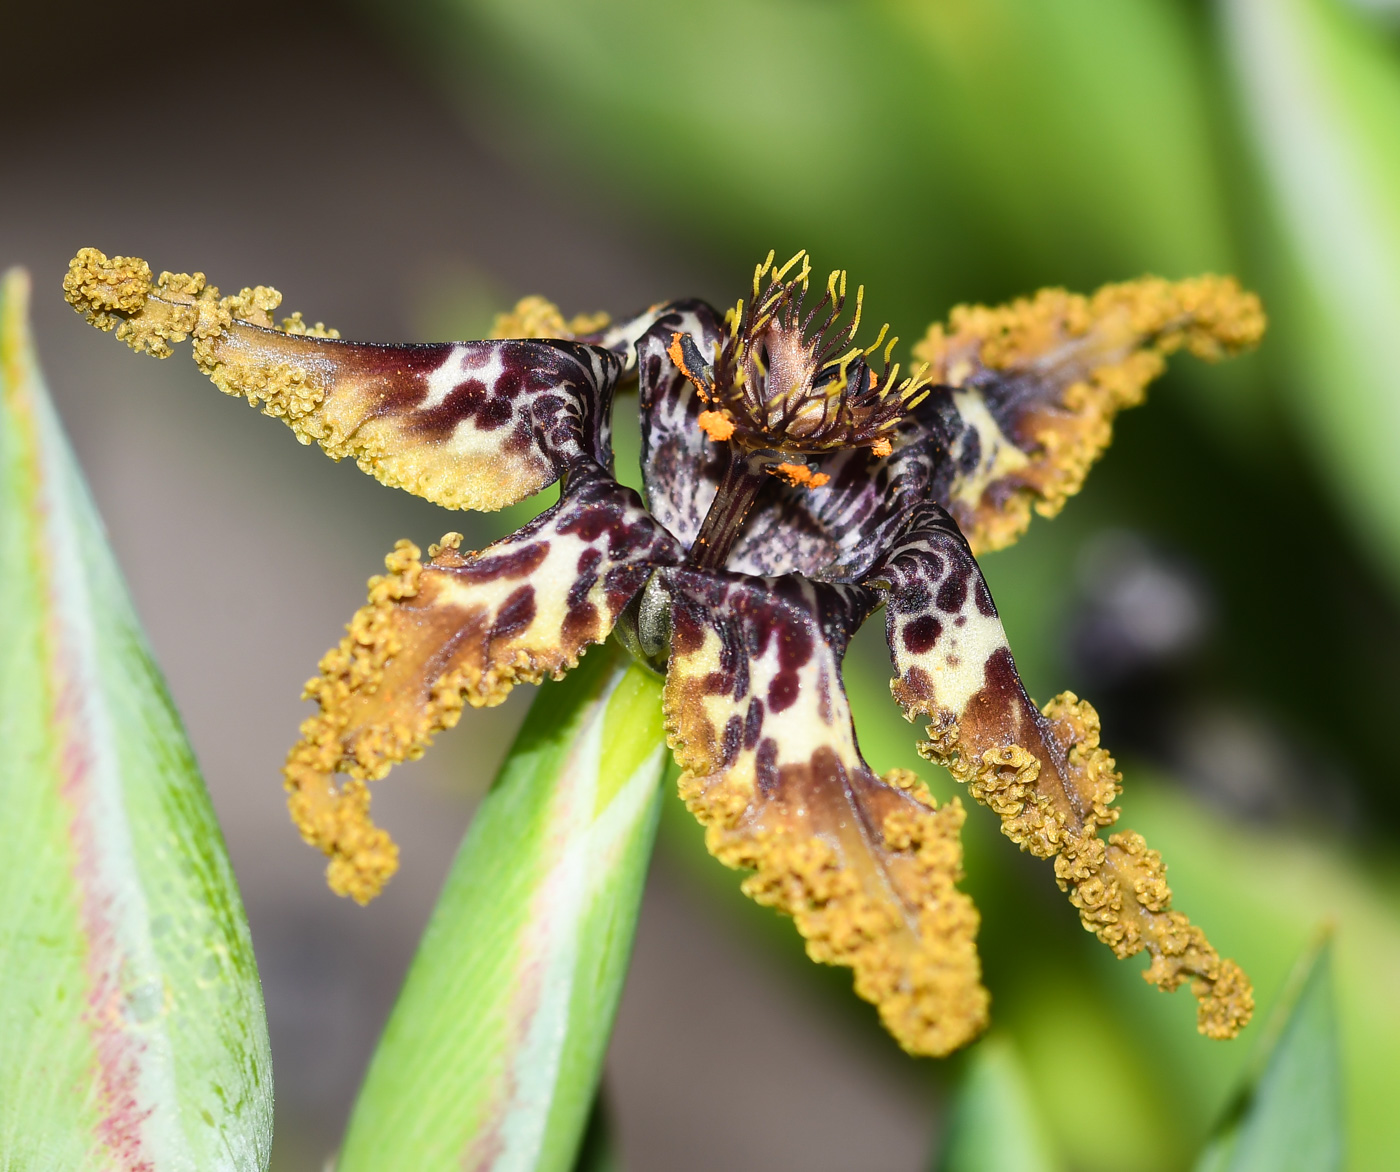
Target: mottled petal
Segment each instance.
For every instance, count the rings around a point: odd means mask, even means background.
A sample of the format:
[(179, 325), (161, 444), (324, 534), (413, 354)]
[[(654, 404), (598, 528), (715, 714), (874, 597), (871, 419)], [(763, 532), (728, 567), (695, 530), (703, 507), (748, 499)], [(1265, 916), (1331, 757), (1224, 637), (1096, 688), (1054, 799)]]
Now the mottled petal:
[[(727, 559), (727, 566), (737, 572), (757, 576), (772, 576), (795, 572), (817, 578), (838, 562), (840, 555), (839, 535), (822, 523), (817, 511), (822, 503), (834, 495), (829, 483), (818, 488), (792, 486), (774, 475), (758, 494), (745, 525)], [(869, 454), (864, 450), (852, 450), (821, 461), (814, 461), (828, 476), (827, 467), (850, 457), (850, 462), (864, 464)]]
[(946, 425), (933, 396), (905, 418), (893, 433), (893, 452), (880, 458), (864, 447), (850, 448), (814, 460), (812, 467), (829, 479), (818, 488), (792, 488), (776, 480), (756, 500), (746, 529), (735, 545), (728, 565), (740, 572), (765, 575), (793, 572), (834, 581), (859, 580), (902, 524), (911, 502), (924, 498), (946, 465)]
[[(657, 565), (677, 562), (682, 554), (671, 538), (647, 516), (636, 494), (595, 466), (571, 471), (558, 504), (513, 535), (475, 554), (459, 552), (460, 535), (450, 534), (423, 565), (417, 547), (403, 540), (386, 560), (389, 573), (370, 581), (369, 602), (352, 618), (346, 637), (326, 655), (305, 692), (322, 710), (302, 725), (302, 740), (291, 750), (285, 772), (292, 816), (305, 839), (329, 855), (328, 879), (333, 890), (367, 903), (396, 868), (396, 847), (369, 819), (367, 782), (383, 777), (397, 761), (419, 757), (437, 731), (455, 726), (465, 703), (480, 708), (500, 703), (516, 683), (562, 676), (590, 644), (605, 640), (619, 614)], [(334, 773), (347, 773), (351, 780), (337, 788)]]
[(996, 608), (966, 541), (946, 512), (931, 502), (916, 509), (903, 536), (866, 581), (886, 595), (888, 637), (896, 674), (891, 688), (909, 718), (927, 717), (929, 741), (919, 747), (924, 756), (947, 766), (978, 800), (1001, 816), (1003, 833), (1035, 856), (1053, 860), (1057, 881), (1079, 911), (1084, 925), (1123, 959), (1145, 949), (1153, 957), (1145, 978), (1169, 992), (1189, 977), (1199, 1004), (1198, 1027), (1210, 1037), (1232, 1037), (1249, 1021), (1254, 1003), (1249, 983), (1234, 961), (1222, 960), (1199, 929), (1173, 909), (1161, 857), (1131, 831), (1099, 838), (1099, 829), (1114, 825), (1120, 812), (1111, 806), (1121, 788), (1113, 760), (1099, 744), (1099, 720), (1092, 706), (1065, 692), (1041, 711), (1032, 704), (1017, 673)]
[(695, 314), (710, 322), (717, 320), (712, 308), (700, 301), (684, 300), (654, 304), (635, 314), (611, 323), (589, 335), (581, 335), (579, 339), (615, 353), (623, 362), (624, 372), (635, 372), (638, 368), (638, 342), (665, 317), (675, 323), (673, 329), (691, 330)]
[(1111, 438), (1111, 422), (1119, 410), (1141, 404), (1147, 384), (1164, 370), (1166, 356), (1182, 348), (1211, 362), (1257, 345), (1266, 324), (1258, 297), (1242, 291), (1234, 279), (1208, 276), (1178, 282), (1152, 278), (1101, 287), (1091, 298), (1052, 288), (1002, 307), (962, 306), (953, 309), (948, 329), (937, 323), (914, 349), (915, 357), (929, 364), (929, 377), (948, 388), (938, 393), (955, 424), (947, 435), (949, 468), (956, 472), (939, 498), (958, 521), (976, 552), (998, 549), (1014, 542), (1029, 524), (1031, 510), (1052, 517), (1076, 491)]
[(654, 516), (685, 546), (693, 543), (714, 496), (724, 468), (723, 445), (715, 443), (697, 423), (704, 406), (691, 382), (678, 369), (668, 351), (677, 332), (692, 339), (703, 356), (715, 353), (721, 340), (721, 326), (715, 311), (703, 302), (689, 301), (668, 304), (636, 342), (641, 422), (641, 466), (648, 504)]
[(754, 871), (742, 886), (748, 896), (792, 915), (814, 961), (852, 967), (857, 994), (874, 1003), (891, 1034), (909, 1053), (943, 1055), (966, 1043), (985, 1026), (988, 1003), (975, 946), (978, 915), (969, 898), (954, 887), (961, 874), (961, 805), (955, 801), (939, 808), (912, 774), (874, 775), (859, 753), (839, 667), (850, 633), (871, 610), (875, 597), (858, 587), (817, 584), (794, 576), (766, 579), (678, 570), (658, 576), (671, 601), (671, 654), (664, 697), (668, 733), (683, 769), (682, 797), (707, 829), (707, 846), (724, 864)]
[(334, 460), (349, 457), (381, 481), (450, 508), (497, 510), (552, 484), (571, 463), (586, 456), (606, 465), (610, 458), (607, 433), (610, 396), (622, 364), (609, 351), (565, 340), (503, 340), (415, 345), (346, 342), (320, 326), (308, 328), (296, 314), (277, 325), (271, 314), (282, 299), (276, 290), (260, 286), (223, 299), (201, 274), (163, 274), (154, 283), (146, 262), (85, 249), (73, 260), (65, 285), (67, 299), (99, 328), (112, 329), (134, 349), (168, 357), (172, 344), (192, 336), (195, 360), (220, 390), (241, 396), (287, 423), (304, 443), (317, 442)]
[[(830, 478), (823, 488), (792, 487), (776, 477), (762, 491), (728, 561), (732, 569), (753, 575), (772, 575), (794, 572), (845, 580), (867, 569), (888, 533), (899, 524), (903, 501), (926, 490), (941, 450), (934, 408), (919, 408), (894, 432), (895, 450), (887, 459), (876, 458), (866, 446), (812, 458), (812, 469)], [(584, 340), (613, 349), (630, 363), (635, 344), (641, 417), (641, 467), (650, 511), (685, 545), (693, 543), (724, 471), (724, 445), (713, 440), (698, 423), (705, 406), (692, 384), (675, 364), (671, 352), (676, 334), (690, 340), (701, 357), (716, 355), (724, 337), (720, 316), (703, 301), (683, 301), (660, 305)]]

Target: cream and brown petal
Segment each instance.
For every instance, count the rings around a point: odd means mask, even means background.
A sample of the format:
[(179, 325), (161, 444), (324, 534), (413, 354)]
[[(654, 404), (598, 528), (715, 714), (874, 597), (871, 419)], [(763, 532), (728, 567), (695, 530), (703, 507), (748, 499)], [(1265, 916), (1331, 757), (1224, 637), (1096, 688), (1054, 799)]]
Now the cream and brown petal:
[(166, 358), (174, 344), (191, 337), (196, 362), (220, 390), (242, 397), (290, 426), (303, 443), (317, 442), (334, 460), (349, 457), (382, 482), (454, 509), (497, 510), (550, 486), (571, 460), (584, 456), (609, 464), (609, 406), (622, 363), (612, 352), (566, 340), (522, 339), (399, 345), (347, 342), (320, 326), (306, 328), (298, 313), (278, 324), (270, 314), (282, 301), (277, 290), (261, 286), (222, 299), (202, 274), (163, 274), (154, 282), (146, 262), (85, 249), (74, 258), (64, 285), (67, 299), (100, 329), (112, 329), (134, 349)]
[(857, 993), (875, 1005), (886, 1028), (913, 1055), (945, 1055), (975, 1037), (987, 1023), (988, 1002), (975, 945), (979, 917), (970, 899), (955, 887), (963, 872), (959, 834), (964, 814), (957, 800), (939, 808), (916, 776), (900, 771), (877, 778), (859, 752), (839, 669), (848, 638), (877, 602), (866, 589), (817, 583), (794, 575), (771, 579), (679, 569), (659, 574), (671, 614), (671, 650), (664, 695), (665, 723), (683, 775), (679, 788), (690, 809), (705, 826), (707, 847), (722, 863), (753, 872), (742, 884), (745, 894), (792, 916), (813, 960), (852, 968)]
[[(326, 655), (305, 693), (321, 710), (305, 722), (285, 768), (290, 810), (304, 838), (329, 855), (328, 877), (333, 890), (367, 903), (394, 871), (383, 832), (369, 833), (367, 782), (382, 779), (395, 763), (420, 756), (437, 732), (455, 726), (465, 705), (484, 708), (501, 703), (514, 685), (563, 676), (590, 645), (606, 640), (621, 612), (655, 566), (679, 562), (682, 551), (646, 511), (635, 493), (599, 468), (580, 465), (570, 470), (559, 503), (511, 536), (477, 552), (460, 550), (460, 535), (450, 534), (422, 564), (418, 547), (402, 541), (386, 560), (388, 574), (371, 579), (368, 603), (354, 615), (341, 642)], [(336, 773), (349, 775), (345, 787), (336, 786)]]
[[(1067, 692), (1038, 711), (1026, 695), (973, 551), (1009, 544), (1036, 510), (1053, 515), (1107, 443), (1113, 413), (1136, 402), (1176, 348), (1213, 360), (1254, 344), (1264, 327), (1258, 301), (1226, 278), (1131, 282), (1082, 298), (1055, 289), (1000, 309), (960, 308), (915, 349), (930, 369), (902, 383), (851, 344), (858, 321), (837, 325), (845, 274), (830, 279), (821, 322), (799, 313), (807, 273), (760, 265), (751, 302), (723, 318), (702, 301), (665, 302), (611, 325), (601, 316), (567, 321), (549, 302), (528, 297), (498, 323), (512, 338), (427, 345), (352, 344), (296, 316), (274, 321), (280, 294), (262, 285), (222, 299), (200, 274), (153, 277), (145, 262), (84, 249), (71, 263), (64, 294), (94, 325), (159, 358), (187, 337), (209, 378), (383, 481), (452, 508), (499, 509), (562, 478), (560, 503), (512, 536), (472, 554), (452, 534), (428, 554), (402, 541), (306, 693), (318, 703), (286, 765), (290, 806), (301, 833), (328, 855), (331, 886), (365, 902), (398, 865), (393, 841), (370, 821), (368, 783), (425, 748), (465, 707), (497, 704), (514, 684), (561, 674), (614, 628), (651, 665), (666, 668), (665, 714), (687, 801), (721, 861), (750, 870), (745, 892), (792, 915), (814, 960), (852, 967), (856, 988), (910, 1053), (945, 1054), (977, 1034), (988, 1013), (976, 950), (977, 911), (958, 888), (962, 805), (937, 806), (912, 774), (874, 775), (860, 754), (840, 678), (850, 634), (884, 601), (898, 702), (930, 723), (924, 756), (949, 768), (1023, 849), (1048, 860), (1088, 928), (1123, 957), (1149, 952), (1148, 979), (1167, 991), (1191, 981), (1204, 1034), (1232, 1037), (1253, 1011), (1249, 983), (1172, 904), (1162, 859), (1133, 832), (1112, 833), (1119, 779), (1090, 706)], [(616, 384), (638, 377), (645, 503), (612, 477), (610, 414)]]
[(886, 597), (887, 635), (896, 674), (890, 688), (910, 720), (921, 717), (929, 721), (921, 755), (944, 766), (1001, 819), (1003, 833), (1028, 853), (1053, 861), (1056, 880), (1079, 911), (1083, 924), (1123, 959), (1145, 950), (1153, 959), (1144, 976), (1167, 992), (1189, 979), (1198, 1002), (1198, 1029), (1210, 1037), (1232, 1037), (1248, 1022), (1253, 1010), (1252, 990), (1235, 962), (1221, 959), (1201, 930), (1173, 908), (1161, 858), (1133, 831), (1100, 836), (1100, 831), (1116, 823), (1121, 776), (1099, 739), (1099, 720), (1092, 706), (1067, 691), (1038, 711), (1021, 682), (994, 603), (966, 540), (947, 511), (928, 501), (911, 512), (904, 531), (866, 580)]
[(961, 425), (950, 438), (948, 464), (957, 471), (939, 502), (953, 514), (977, 554), (1013, 544), (1029, 523), (1032, 510), (1051, 518), (1081, 486), (1089, 469), (1110, 443), (1115, 414), (1144, 401), (1146, 385), (1163, 372), (1167, 356), (1183, 348), (1209, 362), (1233, 356), (1258, 344), (1267, 323), (1258, 297), (1242, 290), (1234, 278), (1209, 276), (1174, 282), (1155, 277), (1101, 287), (1091, 298), (1052, 288), (1002, 307), (958, 306), (952, 311), (947, 328), (935, 322), (913, 352), (928, 365), (930, 379), (945, 386)]

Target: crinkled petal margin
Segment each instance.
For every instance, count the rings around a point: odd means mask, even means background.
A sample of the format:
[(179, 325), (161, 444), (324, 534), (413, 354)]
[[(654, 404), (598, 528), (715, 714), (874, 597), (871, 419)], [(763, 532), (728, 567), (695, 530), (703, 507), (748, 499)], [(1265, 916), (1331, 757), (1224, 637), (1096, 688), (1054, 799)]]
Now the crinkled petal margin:
[(1222, 960), (1200, 929), (1173, 908), (1162, 859), (1135, 832), (1119, 832), (1100, 839), (1099, 830), (1115, 824), (1121, 777), (1099, 739), (1099, 720), (1092, 706), (1067, 691), (1039, 712), (1032, 704), (1017, 673), (996, 608), (965, 538), (945, 511), (930, 502), (913, 511), (903, 537), (866, 580), (886, 596), (888, 638), (896, 673), (891, 689), (909, 718), (927, 717), (929, 740), (919, 747), (922, 755), (945, 766), (1002, 819), (1002, 831), (1025, 851), (1053, 861), (1057, 882), (1079, 911), (1083, 924), (1123, 959), (1146, 949), (1152, 959), (1144, 977), (1167, 992), (1189, 979), (1198, 1002), (1198, 1029), (1212, 1038), (1233, 1038), (1252, 1016), (1253, 996), (1248, 979), (1232, 960)]
[[(345, 341), (318, 323), (309, 328), (297, 313), (277, 324), (271, 314), (282, 302), (278, 291), (261, 285), (222, 299), (201, 273), (153, 275), (139, 258), (109, 257), (90, 247), (74, 257), (64, 283), (66, 299), (99, 329), (112, 330), (137, 351), (167, 358), (174, 344), (192, 337), (195, 361), (221, 391), (240, 396), (288, 424), (303, 443), (317, 442), (334, 460), (349, 457), (381, 481), (449, 508), (497, 510), (545, 488), (581, 457), (608, 464), (608, 408), (623, 359), (608, 350), (564, 339), (517, 339), (394, 345)], [(537, 308), (502, 324), (536, 329), (545, 313)]]
[(1091, 298), (1052, 288), (1001, 307), (960, 306), (953, 309), (947, 329), (935, 322), (913, 352), (929, 366), (929, 377), (940, 385), (950, 421), (946, 462), (954, 474), (938, 496), (957, 520), (975, 552), (995, 550), (1013, 543), (1028, 526), (1032, 510), (1053, 517), (1082, 485), (1088, 471), (1110, 442), (1112, 421), (1118, 411), (1141, 404), (1147, 384), (1163, 372), (1167, 356), (1182, 348), (1211, 362), (1256, 346), (1267, 324), (1259, 299), (1230, 277), (1204, 276), (1175, 282), (1153, 277), (1101, 287)]
[[(669, 535), (648, 516), (636, 494), (597, 467), (574, 469), (556, 506), (513, 535), (476, 553), (462, 553), (459, 534), (449, 534), (423, 564), (418, 548), (403, 540), (386, 560), (388, 574), (371, 579), (368, 604), (355, 613), (340, 644), (327, 653), (305, 692), (321, 709), (302, 725), (302, 739), (290, 752), (285, 772), (291, 813), (304, 838), (328, 854), (330, 887), (363, 903), (374, 896), (397, 867), (397, 852), (387, 835), (369, 821), (367, 782), (384, 777), (395, 763), (420, 756), (436, 732), (454, 726), (464, 708), (499, 705), (516, 683), (561, 677), (590, 645), (606, 639), (618, 616), (657, 565), (678, 562), (681, 552)], [(350, 777), (342, 787), (334, 783), (337, 771)]]

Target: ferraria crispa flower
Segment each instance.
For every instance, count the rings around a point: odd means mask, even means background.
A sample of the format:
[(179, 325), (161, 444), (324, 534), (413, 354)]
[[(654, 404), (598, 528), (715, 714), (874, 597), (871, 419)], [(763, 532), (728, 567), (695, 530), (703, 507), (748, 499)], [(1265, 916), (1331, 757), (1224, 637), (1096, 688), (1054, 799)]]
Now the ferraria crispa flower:
[[(420, 345), (351, 343), (297, 315), (275, 322), (280, 294), (262, 286), (223, 299), (201, 274), (152, 274), (145, 262), (84, 249), (70, 265), (65, 295), (94, 325), (159, 358), (190, 336), (198, 366), (217, 384), (385, 482), (450, 508), (496, 510), (562, 480), (560, 502), (508, 538), (472, 553), (451, 533), (427, 553), (402, 540), (306, 693), (319, 704), (285, 766), (292, 815), (304, 838), (328, 854), (331, 888), (363, 902), (374, 896), (398, 864), (394, 843), (368, 819), (368, 786), (458, 720), (464, 705), (494, 706), (517, 684), (563, 674), (610, 632), (665, 677), (665, 722), (682, 774), (681, 793), (721, 862), (751, 871), (744, 892), (793, 916), (814, 960), (852, 967), (857, 989), (911, 1054), (944, 1054), (974, 1037), (988, 1016), (974, 940), (979, 914), (961, 891), (960, 802), (938, 806), (912, 773), (876, 776), (860, 756), (840, 673), (850, 635), (883, 603), (898, 703), (929, 726), (922, 755), (949, 768), (1021, 848), (1047, 860), (1085, 924), (1121, 958), (1148, 951), (1147, 979), (1167, 991), (1191, 981), (1203, 1034), (1233, 1037), (1252, 1014), (1250, 984), (1172, 904), (1162, 859), (1134, 832), (1110, 833), (1120, 781), (1091, 705), (1066, 692), (1038, 710), (1024, 690), (975, 554), (1014, 542), (1036, 512), (1055, 514), (1108, 442), (1113, 414), (1137, 403), (1169, 353), (1182, 348), (1211, 361), (1255, 344), (1265, 325), (1259, 302), (1228, 277), (1109, 285), (1088, 298), (1052, 289), (1002, 308), (962, 307), (914, 348), (921, 365), (902, 375), (883, 329), (870, 345), (857, 342), (862, 291), (848, 314), (844, 272), (813, 294), (806, 255), (757, 267), (750, 296), (723, 316), (698, 300), (664, 303), (626, 320), (564, 319), (550, 303), (531, 297), (499, 321), (496, 340)], [(626, 378), (638, 379), (645, 500), (613, 478), (609, 420), (614, 390)]]

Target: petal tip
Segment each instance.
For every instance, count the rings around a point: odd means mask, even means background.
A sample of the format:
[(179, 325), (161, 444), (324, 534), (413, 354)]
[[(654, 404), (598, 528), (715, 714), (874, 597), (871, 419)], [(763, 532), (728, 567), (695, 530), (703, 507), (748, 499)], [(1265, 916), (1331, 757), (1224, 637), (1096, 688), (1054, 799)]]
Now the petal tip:
[(1214, 979), (1200, 978), (1193, 982), (1192, 990), (1198, 1001), (1198, 1033), (1215, 1040), (1227, 1040), (1235, 1038), (1252, 1018), (1255, 1006), (1252, 985), (1245, 973), (1233, 960), (1226, 959), (1220, 963), (1219, 970)]
[(63, 281), (64, 299), (98, 329), (108, 332), (125, 319), (141, 312), (153, 287), (151, 267), (141, 258), (118, 256), (110, 257), (94, 247), (84, 247), (72, 258)]
[[(1167, 357), (1182, 348), (1208, 362), (1232, 357), (1258, 345), (1268, 324), (1260, 299), (1231, 276), (1207, 275), (1175, 281), (1152, 277), (1104, 286), (1088, 297), (1052, 287), (1000, 307), (965, 305), (953, 309), (947, 329), (936, 322), (914, 349), (915, 357), (928, 363), (935, 379), (967, 397), (965, 423), (978, 432), (979, 450), (989, 456), (954, 486), (952, 507), (976, 552), (988, 552), (1012, 544), (1029, 524), (1033, 512), (1052, 518), (1081, 487), (1089, 470), (1109, 444), (1117, 412), (1143, 403), (1147, 385), (1164, 371)], [(1011, 377), (1017, 380), (1016, 408), (991, 405), (979, 385)]]
[(330, 857), (326, 872), (328, 885), (337, 895), (348, 896), (363, 906), (376, 897), (398, 868), (398, 848), (388, 833), (374, 824), (369, 814), (370, 794), (363, 781), (351, 780), (338, 790), (331, 781), (330, 775), (307, 764), (295, 749), (285, 771), (289, 812), (303, 839)]

